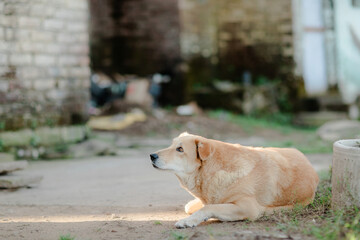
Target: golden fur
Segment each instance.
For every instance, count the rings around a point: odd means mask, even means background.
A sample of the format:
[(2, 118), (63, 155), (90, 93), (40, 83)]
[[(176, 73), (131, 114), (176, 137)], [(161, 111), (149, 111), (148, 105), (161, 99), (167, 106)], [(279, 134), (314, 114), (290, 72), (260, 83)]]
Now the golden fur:
[(176, 223), (176, 227), (180, 228), (187, 227), (193, 227), (210, 218), (216, 218), (223, 221), (233, 221), (245, 219), (254, 220), (266, 213), (270, 213), (278, 209), (289, 209), (298, 203), (304, 205), (311, 203), (314, 197), (317, 185), (319, 180), (317, 174), (305, 156), (299, 150), (287, 148), (267, 148), (247, 147), (237, 144), (231, 144), (209, 139), (199, 136), (184, 133), (174, 139), (171, 146), (156, 153), (157, 157), (153, 162), (154, 167), (165, 170), (173, 171), (178, 178), (183, 188), (190, 192), (195, 198), (185, 206), (185, 210), (190, 216)]

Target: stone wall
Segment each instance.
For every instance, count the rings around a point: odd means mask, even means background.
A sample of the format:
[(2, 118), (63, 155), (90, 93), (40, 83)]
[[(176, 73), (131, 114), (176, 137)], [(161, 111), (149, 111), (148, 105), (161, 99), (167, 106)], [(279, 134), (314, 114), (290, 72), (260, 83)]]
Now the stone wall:
[(288, 74), (293, 72), (293, 47), (292, 24), (292, 1), (286, 0), (276, 0), (272, 1), (260, 0), (221, 0), (223, 1), (211, 0), (198, 1), (194, 0), (181, 0), (180, 8), (181, 24), (181, 45), (183, 55), (188, 59), (196, 57), (201, 57), (209, 60), (209, 62), (217, 67), (217, 77), (240, 81), (244, 72), (250, 72), (254, 77), (262, 75), (268, 78), (276, 78), (284, 74)]
[(35, 127), (39, 125), (69, 124), (82, 121), (86, 115), (86, 106), (88, 98), (90, 76), (88, 51), (88, 4), (86, 0), (1, 0), (0, 5), (0, 121), (8, 129), (15, 129), (23, 127)]

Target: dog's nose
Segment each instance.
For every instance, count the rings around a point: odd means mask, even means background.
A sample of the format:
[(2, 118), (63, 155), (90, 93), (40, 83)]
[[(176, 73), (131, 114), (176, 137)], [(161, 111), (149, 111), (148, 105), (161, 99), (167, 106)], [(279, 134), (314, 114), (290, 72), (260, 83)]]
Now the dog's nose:
[(150, 157), (153, 163), (154, 161), (155, 163), (156, 159), (158, 159), (158, 155), (154, 153), (152, 154), (150, 154)]

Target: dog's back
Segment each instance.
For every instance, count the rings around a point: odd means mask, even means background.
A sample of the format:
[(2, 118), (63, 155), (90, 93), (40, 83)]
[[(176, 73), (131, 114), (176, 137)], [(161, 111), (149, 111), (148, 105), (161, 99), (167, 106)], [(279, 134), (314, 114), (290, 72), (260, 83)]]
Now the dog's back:
[[(271, 206), (278, 206), (293, 205), (298, 203), (304, 205), (304, 206), (308, 204), (313, 200), (314, 196), (319, 180), (318, 176), (314, 169), (311, 165), (309, 161), (301, 152), (296, 149), (286, 148), (269, 148), (269, 150), (278, 153), (285, 158), (282, 159), (287, 162), (278, 165), (281, 170), (281, 175), (278, 176), (278, 186), (279, 194), (274, 200)], [(283, 184), (285, 182), (288, 184)]]

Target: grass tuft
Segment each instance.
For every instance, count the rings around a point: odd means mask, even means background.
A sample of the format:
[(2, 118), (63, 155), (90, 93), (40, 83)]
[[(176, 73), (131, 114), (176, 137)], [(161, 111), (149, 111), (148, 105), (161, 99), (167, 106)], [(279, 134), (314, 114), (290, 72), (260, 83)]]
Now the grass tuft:
[(75, 237), (71, 237), (70, 234), (66, 234), (68, 235), (61, 235), (59, 238), (59, 240), (75, 240)]
[(331, 153), (332, 149), (332, 143), (321, 140), (316, 133), (316, 128), (305, 128), (292, 125), (292, 116), (288, 114), (279, 113), (271, 115), (260, 116), (262, 117), (241, 115), (222, 110), (218, 110), (214, 111), (210, 111), (209, 116), (213, 118), (234, 123), (244, 130), (244, 132), (250, 135), (258, 134), (270, 130), (275, 132), (279, 139), (272, 139), (265, 143), (263, 147), (293, 147), (298, 149), (302, 152), (307, 154), (310, 153)]
[(188, 238), (189, 237), (185, 234), (180, 232), (172, 232), (174, 231), (170, 232), (171, 239), (176, 240), (187, 240)]
[(299, 233), (319, 239), (324, 240), (331, 240), (342, 239), (351, 240), (360, 239), (360, 212), (358, 208), (354, 206), (340, 211), (333, 211), (331, 208), (331, 189), (330, 172), (322, 172), (318, 175), (320, 176), (320, 181), (313, 203), (305, 207), (297, 204), (292, 210), (275, 213), (269, 216), (265, 216), (259, 219), (259, 221), (267, 221), (275, 223), (278, 229), (288, 234), (295, 233)]

